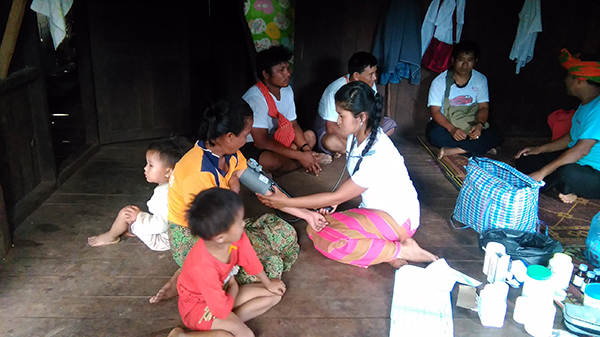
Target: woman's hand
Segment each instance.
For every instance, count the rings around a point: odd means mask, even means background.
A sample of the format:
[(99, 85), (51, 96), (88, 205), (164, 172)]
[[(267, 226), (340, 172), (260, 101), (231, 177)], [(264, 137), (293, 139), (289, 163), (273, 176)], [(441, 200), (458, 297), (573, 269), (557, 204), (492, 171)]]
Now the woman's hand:
[(317, 210), (317, 212), (323, 215), (329, 215), (335, 212), (338, 206), (339, 205), (332, 205), (330, 210), (329, 210), (325, 208), (321, 208)]
[(286, 289), (284, 282), (278, 279), (271, 279), (269, 280), (271, 281), (266, 284), (265, 285), (266, 289), (270, 291), (271, 293), (282, 296), (285, 293)]
[(322, 230), (329, 224), (323, 215), (317, 212), (311, 211), (309, 211), (305, 217), (303, 217), (311, 228), (317, 232), (319, 232)]
[(287, 197), (277, 186), (273, 186), (275, 192), (270, 194), (268, 192), (267, 195), (256, 194), (257, 198), (265, 205), (272, 208), (279, 209), (289, 206), (289, 202), (290, 198)]

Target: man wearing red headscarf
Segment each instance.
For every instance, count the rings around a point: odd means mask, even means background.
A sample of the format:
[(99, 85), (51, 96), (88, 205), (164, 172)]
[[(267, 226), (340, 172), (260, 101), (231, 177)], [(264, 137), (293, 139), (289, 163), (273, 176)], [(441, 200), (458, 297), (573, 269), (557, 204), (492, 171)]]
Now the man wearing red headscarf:
[(558, 139), (542, 146), (534, 147), (526, 147), (517, 153), (517, 168), (539, 182), (543, 180), (547, 183), (542, 190), (557, 189), (560, 199), (566, 203), (572, 203), (578, 196), (593, 199), (600, 198), (600, 62), (594, 61), (583, 61), (563, 48), (559, 60), (561, 64), (568, 72), (565, 81), (568, 94), (578, 98), (581, 103), (574, 115), (570, 132)]

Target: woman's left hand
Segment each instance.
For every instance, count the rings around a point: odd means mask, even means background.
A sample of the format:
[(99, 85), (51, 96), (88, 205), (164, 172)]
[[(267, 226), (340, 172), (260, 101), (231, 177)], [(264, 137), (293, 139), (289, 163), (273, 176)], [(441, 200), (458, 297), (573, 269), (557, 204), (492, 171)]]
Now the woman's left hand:
[(256, 195), (261, 202), (267, 206), (272, 208), (279, 209), (289, 206), (289, 199), (277, 186), (273, 186), (275, 192), (266, 195), (262, 195), (257, 193)]
[(334, 213), (337, 208), (338, 205), (331, 205), (333, 206), (328, 206), (332, 208), (331, 209), (321, 208), (317, 209), (317, 212), (323, 215), (329, 215), (333, 213)]

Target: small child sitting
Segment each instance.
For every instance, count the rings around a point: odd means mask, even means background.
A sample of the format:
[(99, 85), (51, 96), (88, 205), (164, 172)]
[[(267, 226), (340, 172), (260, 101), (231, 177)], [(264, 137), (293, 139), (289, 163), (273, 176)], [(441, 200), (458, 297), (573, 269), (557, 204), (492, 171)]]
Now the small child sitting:
[[(211, 188), (200, 193), (195, 199), (187, 214), (189, 228), (192, 234), (200, 237), (186, 257), (177, 284), (179, 296), (179, 309), (182, 321), (188, 328), (197, 331), (224, 330), (236, 336), (255, 336), (244, 322), (254, 318), (264, 313), (279, 302), (286, 289), (282, 280), (268, 278), (244, 230), (244, 210), (241, 197), (228, 189)], [(238, 285), (234, 276), (237, 272), (237, 265), (243, 267), (248, 274), (257, 276), (261, 283)], [(196, 332), (186, 333), (180, 328), (174, 328), (168, 336), (190, 336), (207, 334)]]
[(120, 242), (120, 236), (124, 234), (128, 236), (136, 236), (151, 249), (157, 251), (166, 251), (170, 249), (169, 239), (167, 234), (168, 228), (167, 218), (168, 210), (168, 182), (175, 165), (188, 150), (185, 138), (170, 138), (152, 142), (148, 147), (146, 154), (146, 164), (144, 168), (144, 172), (147, 182), (159, 184), (154, 190), (153, 195), (147, 203), (149, 213), (141, 211), (137, 206), (130, 205), (121, 209), (110, 230), (102, 234), (88, 238), (88, 245), (95, 247), (113, 244)]

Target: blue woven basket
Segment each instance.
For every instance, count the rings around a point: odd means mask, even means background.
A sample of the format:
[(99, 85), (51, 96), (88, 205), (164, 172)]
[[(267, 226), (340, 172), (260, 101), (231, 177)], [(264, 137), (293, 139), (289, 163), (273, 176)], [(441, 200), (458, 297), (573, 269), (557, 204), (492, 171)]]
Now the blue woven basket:
[[(467, 168), (467, 174), (459, 193), (451, 220), (452, 224), (455, 228), (472, 228), (479, 233), (488, 229), (501, 228), (515, 229), (526, 232), (537, 232), (539, 224), (538, 212), (539, 190), (546, 183), (538, 182), (505, 163), (486, 158), (470, 158)], [(465, 227), (458, 227), (454, 224), (454, 220), (462, 223)]]

